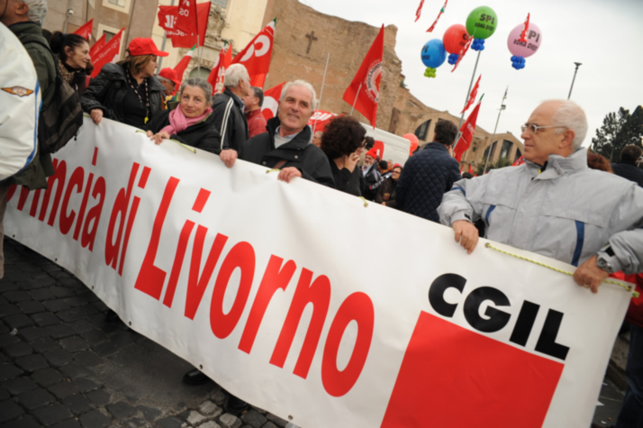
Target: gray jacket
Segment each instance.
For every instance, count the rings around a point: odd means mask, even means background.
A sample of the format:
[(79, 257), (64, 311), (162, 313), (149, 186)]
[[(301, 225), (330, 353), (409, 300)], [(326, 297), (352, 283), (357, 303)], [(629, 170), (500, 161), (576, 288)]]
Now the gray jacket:
[[(597, 253), (606, 259), (615, 270), (622, 270), (627, 274), (643, 272), (643, 190), (634, 183), (605, 172), (589, 169), (587, 165), (587, 150), (579, 149), (567, 158), (550, 154), (546, 169), (540, 173), (540, 166), (530, 162), (520, 166), (492, 170), (489, 174), (469, 180), (465, 179), (456, 182), (451, 191), (445, 193), (438, 211), (442, 223), (449, 226), (457, 220), (475, 221), (481, 217), (487, 225), (486, 238), (560, 260), (577, 266)], [(609, 243), (614, 253), (611, 258), (602, 248)]]

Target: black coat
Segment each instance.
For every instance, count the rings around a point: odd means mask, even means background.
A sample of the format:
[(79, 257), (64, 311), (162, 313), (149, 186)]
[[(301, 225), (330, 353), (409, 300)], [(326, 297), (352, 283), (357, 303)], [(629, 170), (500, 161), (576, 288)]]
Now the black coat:
[(635, 182), (640, 186), (643, 187), (643, 170), (633, 165), (620, 162), (622, 163), (618, 163), (612, 164), (613, 173), (628, 180)]
[[(214, 128), (214, 115), (210, 114), (207, 118), (202, 121), (191, 126), (177, 134), (173, 134), (169, 137), (189, 146), (195, 147), (218, 155), (220, 151), (220, 139), (218, 131)], [(169, 118), (170, 110), (164, 110), (152, 119), (148, 124), (147, 129), (156, 134), (163, 128), (170, 124)]]
[(221, 137), (221, 143), (222, 149), (233, 149), (238, 152), (242, 144), (248, 140), (248, 128), (247, 121), (243, 112), (243, 104), (230, 90), (226, 88), (224, 92), (215, 96), (212, 106), (215, 119), (215, 126)]
[[(390, 177), (385, 179), (378, 188), (377, 194), (375, 198), (375, 202), (380, 204), (385, 201), (387, 207), (388, 206), (394, 208), (398, 207), (396, 199), (397, 182)], [(388, 193), (390, 198), (385, 200), (384, 195)]]
[[(96, 78), (92, 80), (90, 84), (81, 96), (81, 104), (84, 111), (89, 113), (94, 109), (102, 109), (104, 117), (121, 122), (125, 122), (122, 111), (124, 98), (128, 91), (129, 85), (127, 81), (126, 72), (124, 68), (118, 64), (109, 63), (104, 66)], [(155, 117), (162, 109), (164, 88), (160, 81), (154, 77), (148, 77), (148, 86), (150, 110), (149, 117), (151, 119)]]
[(336, 189), (349, 194), (357, 196), (362, 196), (361, 190), (363, 186), (363, 176), (360, 168), (356, 166), (352, 173), (346, 168), (339, 169), (333, 160), (329, 158), (329, 162), (331, 169)]
[(396, 199), (398, 206), (406, 212), (432, 221), (439, 222), (438, 207), (441, 203), (443, 194), (451, 189), (454, 182), (461, 179), (458, 162), (449, 154), (447, 147), (439, 143), (429, 143), (423, 149), (409, 158), (404, 167), (396, 188)]
[(335, 187), (330, 165), (327, 156), (317, 146), (310, 144), (311, 136), (311, 129), (307, 126), (289, 142), (275, 149), (274, 141), (275, 131), (280, 122), (277, 116), (267, 122), (267, 132), (256, 136), (242, 144), (240, 158), (244, 160), (270, 168), (274, 168), (282, 160), (287, 161), (279, 168), (296, 167), (302, 174), (303, 178), (331, 187)]

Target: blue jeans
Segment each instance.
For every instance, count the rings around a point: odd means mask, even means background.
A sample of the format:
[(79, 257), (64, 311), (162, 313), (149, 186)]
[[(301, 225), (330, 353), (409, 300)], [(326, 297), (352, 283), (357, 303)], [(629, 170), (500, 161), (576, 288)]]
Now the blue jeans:
[(626, 368), (626, 377), (628, 385), (623, 405), (618, 417), (616, 428), (643, 428), (643, 328), (636, 326), (632, 324), (630, 332), (630, 343), (627, 363)]

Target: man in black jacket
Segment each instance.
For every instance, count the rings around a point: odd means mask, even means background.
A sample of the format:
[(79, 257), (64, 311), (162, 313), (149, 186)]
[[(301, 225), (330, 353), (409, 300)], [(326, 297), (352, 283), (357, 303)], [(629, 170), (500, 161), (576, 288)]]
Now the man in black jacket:
[(637, 183), (639, 186), (643, 187), (643, 170), (637, 167), (637, 163), (641, 157), (643, 151), (640, 147), (633, 145), (626, 145), (621, 152), (621, 161), (612, 165), (613, 172), (621, 177)]
[(454, 182), (461, 179), (458, 162), (452, 156), (449, 150), (457, 134), (457, 128), (451, 121), (441, 120), (435, 127), (435, 141), (426, 145), (421, 151), (413, 155), (406, 163), (396, 188), (396, 199), (399, 207), (406, 212), (439, 223), (439, 217), (436, 211), (442, 200), (443, 194), (451, 189)]
[(333, 177), (327, 156), (315, 144), (310, 144), (311, 138), (311, 129), (307, 124), (316, 103), (316, 95), (312, 85), (302, 80), (296, 80), (285, 85), (282, 93), (277, 116), (269, 120), (267, 126), (268, 132), (256, 136), (244, 143), (241, 148), (241, 159), (271, 168), (280, 169), (278, 179), (288, 182), (295, 177), (301, 177), (327, 186), (334, 187)]
[(226, 69), (224, 80), (224, 92), (215, 96), (212, 107), (213, 108), (214, 124), (221, 137), (220, 159), (230, 168), (238, 156), (238, 153), (241, 146), (248, 138), (248, 127), (244, 112), (244, 104), (242, 99), (247, 96), (251, 88), (249, 75), (245, 67), (240, 64), (233, 64)]

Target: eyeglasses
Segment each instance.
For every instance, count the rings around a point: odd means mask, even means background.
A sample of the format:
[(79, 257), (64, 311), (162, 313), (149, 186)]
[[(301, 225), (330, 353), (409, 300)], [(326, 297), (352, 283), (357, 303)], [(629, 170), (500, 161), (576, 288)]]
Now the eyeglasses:
[(401, 174), (401, 172), (399, 171), (393, 171), (390, 173), (395, 174)]
[(528, 128), (533, 134), (537, 134), (541, 129), (554, 128), (568, 128), (565, 126), (541, 126), (531, 123), (525, 123), (527, 124), (521, 125), (521, 129), (524, 133)]

